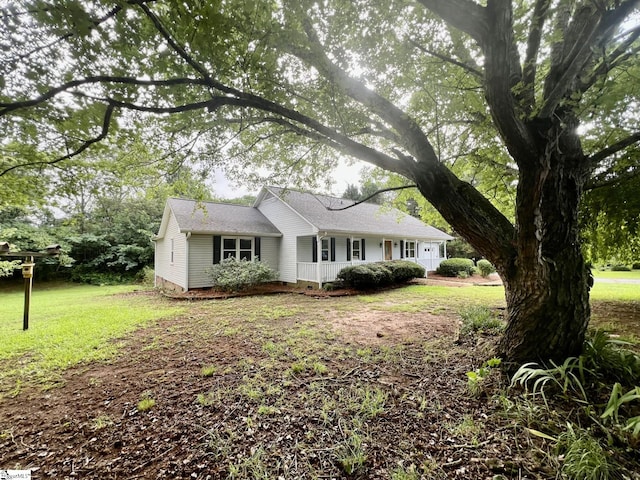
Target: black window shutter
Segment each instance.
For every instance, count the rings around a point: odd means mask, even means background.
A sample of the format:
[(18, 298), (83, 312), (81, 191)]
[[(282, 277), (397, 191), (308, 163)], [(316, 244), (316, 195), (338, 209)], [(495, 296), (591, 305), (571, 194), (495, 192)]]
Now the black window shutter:
[(255, 237), (254, 240), (254, 257), (257, 257), (260, 261), (261, 259), (261, 237)]
[(214, 236), (213, 239), (213, 264), (219, 264), (221, 260), (221, 236)]
[(346, 257), (347, 261), (351, 261), (351, 242), (350, 238), (347, 238), (346, 241)]
[(317, 263), (318, 261), (318, 257), (317, 240), (315, 237), (311, 237), (312, 241), (312, 261), (313, 263)]
[(361, 250), (360, 259), (364, 261), (365, 259), (366, 261), (365, 254), (365, 239), (363, 238), (360, 243)]
[(400, 243), (400, 257), (403, 258), (404, 258), (404, 240), (401, 240)]
[(330, 237), (330, 257), (332, 262), (335, 262), (336, 258), (336, 240), (333, 236), (331, 239)]

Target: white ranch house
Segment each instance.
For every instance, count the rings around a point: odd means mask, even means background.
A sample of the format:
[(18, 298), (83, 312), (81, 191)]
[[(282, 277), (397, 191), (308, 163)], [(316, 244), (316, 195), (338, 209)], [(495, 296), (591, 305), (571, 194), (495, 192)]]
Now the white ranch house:
[(342, 210), (333, 210), (352, 205), (355, 201), (272, 187), (263, 187), (253, 206), (245, 206), (171, 198), (167, 201), (159, 231), (155, 239), (155, 269), (156, 285), (182, 291), (213, 286), (205, 271), (212, 265), (229, 256), (250, 259), (258, 258), (278, 271), (280, 281), (290, 283), (310, 283), (318, 285), (335, 280), (339, 271), (346, 266), (385, 260), (404, 259), (417, 262), (430, 271), (435, 269), (446, 256), (446, 241), (453, 238), (447, 234), (393, 208), (364, 203)]

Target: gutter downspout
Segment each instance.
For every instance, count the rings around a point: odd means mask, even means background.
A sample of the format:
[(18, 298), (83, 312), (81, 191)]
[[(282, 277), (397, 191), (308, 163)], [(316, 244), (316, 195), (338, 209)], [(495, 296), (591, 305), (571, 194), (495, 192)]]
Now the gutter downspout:
[(189, 240), (191, 236), (191, 232), (187, 232), (186, 234), (185, 241), (185, 259), (186, 263), (185, 274), (185, 291), (189, 291), (189, 272), (190, 268), (189, 245)]
[(158, 253), (157, 250), (157, 241), (154, 237), (150, 240), (153, 242), (154, 246), (154, 289), (157, 288), (157, 282), (156, 265), (158, 265), (157, 260)]
[(323, 288), (322, 287), (322, 271), (321, 273), (322, 265), (322, 242), (323, 236), (320, 235), (320, 231), (316, 236), (317, 250), (317, 278), (319, 289)]

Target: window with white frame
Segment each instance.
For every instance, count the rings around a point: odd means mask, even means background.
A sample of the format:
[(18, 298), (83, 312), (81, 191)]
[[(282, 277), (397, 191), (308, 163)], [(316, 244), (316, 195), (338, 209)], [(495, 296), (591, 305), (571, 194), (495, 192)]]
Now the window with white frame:
[(352, 244), (352, 250), (351, 254), (353, 260), (360, 260), (361, 258), (361, 249), (362, 243), (360, 239), (353, 239)]
[(239, 260), (243, 259), (252, 260), (254, 238), (223, 237), (222, 240), (222, 259), (233, 257)]
[(323, 238), (321, 241), (321, 257), (322, 261), (329, 261), (330, 243), (328, 238)]
[(414, 241), (405, 241), (405, 258), (415, 258), (416, 256), (416, 242)]
[(175, 243), (173, 238), (171, 238), (170, 241), (170, 263), (173, 264), (174, 262), (174, 251)]

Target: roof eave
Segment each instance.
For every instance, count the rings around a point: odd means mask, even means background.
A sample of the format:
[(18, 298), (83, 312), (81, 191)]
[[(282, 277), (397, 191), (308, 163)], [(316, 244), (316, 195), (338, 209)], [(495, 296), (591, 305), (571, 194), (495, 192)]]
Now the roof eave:
[(283, 237), (281, 233), (262, 232), (242, 231), (243, 232), (235, 231), (228, 231), (206, 230), (193, 230), (181, 229), (180, 232), (183, 233), (190, 233), (193, 235), (210, 235), (233, 236), (274, 237), (276, 238)]

